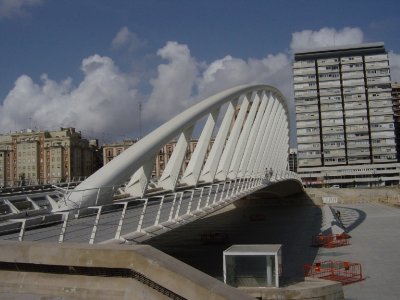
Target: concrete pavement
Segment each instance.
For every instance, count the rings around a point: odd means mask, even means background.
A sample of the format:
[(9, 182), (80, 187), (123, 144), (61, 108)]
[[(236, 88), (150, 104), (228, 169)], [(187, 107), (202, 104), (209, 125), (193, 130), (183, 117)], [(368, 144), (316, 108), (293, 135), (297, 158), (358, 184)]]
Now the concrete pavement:
[(400, 209), (378, 203), (370, 202), (371, 203), (349, 204), (339, 204), (331, 206), (335, 209), (338, 209), (341, 213), (341, 218), (348, 232), (352, 237), (349, 246), (328, 249), (326, 248), (320, 248), (316, 261), (333, 260), (348, 261), (361, 263), (365, 280), (360, 282), (344, 286), (345, 299), (349, 300), (364, 299), (362, 300), (374, 299), (391, 300), (400, 299), (400, 287), (399, 283), (400, 267), (400, 257), (399, 253), (400, 243)]

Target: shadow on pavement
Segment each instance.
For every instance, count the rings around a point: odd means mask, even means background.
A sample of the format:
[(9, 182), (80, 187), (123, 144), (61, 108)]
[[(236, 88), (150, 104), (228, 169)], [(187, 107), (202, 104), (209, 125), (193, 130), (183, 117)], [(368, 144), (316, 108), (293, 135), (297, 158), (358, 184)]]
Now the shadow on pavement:
[(345, 230), (349, 233), (354, 229), (364, 222), (367, 216), (365, 212), (359, 209), (347, 207), (338, 206), (334, 206), (334, 209), (340, 211), (340, 218)]
[(321, 211), (305, 193), (282, 199), (274, 197), (267, 193), (261, 191), (256, 194), (241, 200), (203, 219), (193, 222), (148, 241), (147, 243), (172, 256), (216, 278), (223, 280), (223, 251), (234, 244), (282, 244), (283, 266), (282, 284), (303, 280), (303, 264), (312, 264), (319, 249), (311, 247), (311, 238), (319, 233), (321, 225)]

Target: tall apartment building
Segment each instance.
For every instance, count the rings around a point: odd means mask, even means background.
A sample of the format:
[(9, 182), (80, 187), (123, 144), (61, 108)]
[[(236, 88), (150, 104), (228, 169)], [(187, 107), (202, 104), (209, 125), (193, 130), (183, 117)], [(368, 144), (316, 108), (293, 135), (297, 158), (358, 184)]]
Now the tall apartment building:
[(289, 149), (288, 160), (288, 165), (289, 171), (296, 172), (297, 174), (297, 149), (295, 148), (291, 148)]
[(293, 67), (294, 89), (296, 112), (298, 155), (298, 172), (306, 185), (326, 186), (337, 185), (343, 187), (399, 184), (400, 165), (397, 163), (389, 62), (388, 56), (383, 43), (372, 43), (345, 47), (326, 48), (309, 51), (296, 52)]
[(396, 142), (397, 158), (399, 162), (400, 160), (400, 85), (399, 83), (396, 83), (392, 84), (392, 99), (393, 103), (394, 119), (395, 132)]
[[(177, 141), (172, 141), (161, 148), (155, 160), (153, 172), (153, 176), (158, 178), (160, 177), (168, 162), (176, 145)], [(107, 144), (103, 145), (103, 149), (104, 165), (110, 161), (115, 157), (134, 144), (138, 140), (125, 140), (124, 142), (118, 143)], [(198, 141), (197, 139), (193, 139), (189, 142), (186, 154), (185, 159), (181, 168), (181, 173), (183, 173), (186, 169), (192, 154), (193, 153)], [(207, 151), (210, 151), (214, 141), (211, 141)]]
[(91, 175), (97, 168), (96, 159), (97, 141), (89, 141), (82, 138), (80, 132), (76, 132), (74, 128), (62, 128), (58, 131), (39, 131), (27, 130), (5, 135), (0, 135), (0, 186), (10, 186), (22, 184), (51, 183), (63, 181), (68, 181), (78, 177), (85, 177)]

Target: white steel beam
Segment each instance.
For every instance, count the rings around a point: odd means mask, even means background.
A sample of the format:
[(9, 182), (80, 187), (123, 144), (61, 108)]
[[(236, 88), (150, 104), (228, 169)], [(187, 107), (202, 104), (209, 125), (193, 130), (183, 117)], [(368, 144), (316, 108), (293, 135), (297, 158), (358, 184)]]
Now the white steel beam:
[(195, 149), (192, 155), (186, 170), (181, 180), (181, 182), (192, 186), (196, 186), (198, 182), (205, 157), (211, 140), (212, 134), (216, 124), (220, 109), (218, 109), (209, 114), (208, 118), (201, 134)]
[(271, 129), (273, 126), (277, 110), (279, 105), (279, 101), (274, 98), (271, 94), (270, 97), (269, 101), (272, 105), (270, 113), (269, 112), (267, 124), (264, 131), (261, 144), (258, 148), (258, 152), (256, 160), (256, 164), (253, 166), (252, 175), (255, 176), (263, 176), (265, 173), (264, 169), (265, 158), (264, 154), (268, 146), (268, 142), (270, 138), (271, 134)]
[(242, 95), (241, 103), (239, 112), (235, 121), (230, 135), (223, 153), (217, 170), (216, 177), (219, 180), (226, 180), (229, 168), (232, 161), (234, 152), (237, 145), (238, 141), (248, 110), (250, 103), (248, 98), (246, 95)]
[(258, 97), (257, 93), (253, 91), (251, 98), (252, 105), (248, 114), (237, 144), (229, 170), (227, 178), (231, 179), (236, 179), (243, 156), (245, 149), (250, 133), (258, 108), (260, 104), (260, 97)]
[(238, 99), (234, 99), (236, 100), (229, 102), (226, 112), (219, 130), (216, 137), (213, 145), (208, 157), (201, 175), (200, 180), (210, 183), (214, 182), (215, 175), (225, 144), (234, 115)]
[(262, 166), (262, 170), (260, 172), (264, 171), (266, 168), (270, 169), (271, 167), (271, 160), (273, 145), (275, 141), (276, 135), (276, 131), (275, 131), (279, 123), (279, 119), (280, 115), (279, 110), (280, 112), (280, 106), (278, 106), (276, 111), (274, 115), (273, 116), (273, 124), (266, 143), (265, 151), (263, 156), (262, 163), (259, 165)]
[(256, 118), (251, 129), (248, 141), (246, 145), (243, 157), (239, 168), (238, 177), (242, 177), (244, 176), (251, 157), (252, 150), (256, 141), (257, 136), (259, 131), (260, 131), (260, 127), (267, 105), (267, 99), (259, 96), (261, 99), (261, 103), (259, 108), (257, 112)]
[(262, 97), (264, 98), (264, 103), (268, 103), (261, 121), (260, 128), (257, 133), (257, 135), (254, 143), (251, 149), (251, 154), (249, 162), (245, 170), (242, 171), (245, 176), (248, 177), (253, 175), (254, 167), (256, 163), (256, 160), (258, 156), (259, 150), (261, 147), (264, 135), (267, 129), (267, 124), (271, 117), (271, 111), (274, 103), (272, 98), (265, 94), (265, 92), (264, 92)]
[(155, 157), (154, 159), (153, 157), (149, 159), (133, 174), (125, 188), (125, 192), (135, 197), (143, 197), (150, 179), (154, 164)]
[(192, 126), (182, 132), (174, 149), (172, 155), (165, 168), (159, 181), (159, 186), (167, 190), (174, 191), (178, 180), (179, 173), (181, 169), (183, 162), (185, 158), (189, 142), (190, 142), (192, 134), (194, 127)]

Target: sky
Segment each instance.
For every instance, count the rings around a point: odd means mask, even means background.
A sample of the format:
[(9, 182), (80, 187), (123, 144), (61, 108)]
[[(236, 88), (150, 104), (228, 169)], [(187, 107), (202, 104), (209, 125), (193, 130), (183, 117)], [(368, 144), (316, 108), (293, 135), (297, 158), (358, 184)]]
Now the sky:
[(396, 0), (338, 0), (334, 1), (316, 0), (204, 0), (200, 1), (165, 0), (0, 0), (0, 134), (29, 128), (47, 130), (71, 126), (82, 132), (84, 137), (97, 138), (104, 142), (120, 141), (125, 138), (136, 138), (146, 134), (190, 106), (222, 90), (241, 84), (266, 84), (278, 87), (287, 99), (292, 120), (291, 133), (291, 145), (295, 144), (294, 108), (291, 65), (294, 51), (325, 47), (375, 42), (384, 42), (390, 57), (392, 81), (400, 81), (400, 2)]

